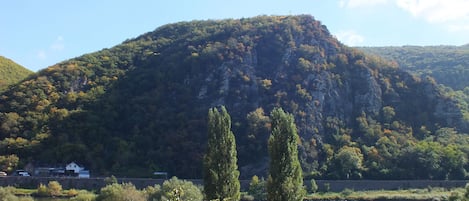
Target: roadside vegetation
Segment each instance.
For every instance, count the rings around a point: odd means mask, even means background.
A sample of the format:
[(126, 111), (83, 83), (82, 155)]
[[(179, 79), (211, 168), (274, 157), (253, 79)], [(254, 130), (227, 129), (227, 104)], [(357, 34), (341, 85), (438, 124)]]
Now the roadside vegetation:
[[(40, 197), (40, 191), (44, 186), (49, 193), (43, 196), (54, 198), (60, 197), (64, 198), (68, 198), (73, 201), (105, 201), (109, 200), (116, 201), (124, 200), (145, 201), (175, 200), (186, 201), (203, 201), (203, 188), (190, 182), (173, 177), (165, 182), (161, 185), (150, 186), (143, 189), (137, 189), (132, 183), (111, 183), (95, 192), (71, 189), (67, 190), (62, 190), (54, 197), (50, 193), (57, 189), (58, 182), (52, 181), (52, 189), (47, 185), (41, 185), (36, 189), (24, 189), (12, 187), (0, 187), (0, 200), (5, 201), (33, 201), (35, 197)], [(346, 189), (340, 192), (317, 191), (317, 189), (311, 188), (307, 189), (308, 193), (304, 197), (303, 201), (328, 200), (371, 200), (420, 200), (433, 200), (464, 201), (469, 200), (469, 184), (464, 188), (454, 188), (450, 189), (444, 188), (429, 187), (422, 189), (381, 190), (363, 191), (356, 191), (352, 189)], [(254, 175), (248, 188), (245, 192), (241, 192), (241, 201), (267, 201), (266, 181)]]

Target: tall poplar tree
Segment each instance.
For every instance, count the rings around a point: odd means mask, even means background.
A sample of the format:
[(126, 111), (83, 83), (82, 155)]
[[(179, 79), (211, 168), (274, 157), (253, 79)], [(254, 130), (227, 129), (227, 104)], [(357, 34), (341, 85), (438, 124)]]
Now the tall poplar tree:
[(292, 115), (284, 112), (281, 108), (276, 108), (271, 112), (272, 126), (272, 132), (268, 144), (270, 158), (269, 175), (267, 183), (268, 201), (302, 201), (305, 194), (305, 190), (303, 184), (302, 171), (298, 157), (298, 151), (297, 144), (299, 139), (296, 127), (294, 123), (294, 119)]
[(240, 190), (239, 173), (237, 165), (237, 155), (235, 138), (233, 133), (231, 130), (231, 119), (225, 107), (223, 105), (220, 112), (217, 108), (211, 108), (208, 113), (208, 145), (204, 160), (204, 191), (207, 200), (229, 200), (238, 201), (240, 198)]

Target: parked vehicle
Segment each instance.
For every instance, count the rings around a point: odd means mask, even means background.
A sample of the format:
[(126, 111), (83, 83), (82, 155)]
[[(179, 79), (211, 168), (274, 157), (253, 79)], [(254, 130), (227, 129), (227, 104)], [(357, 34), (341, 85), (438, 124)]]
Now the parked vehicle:
[(30, 173), (24, 170), (16, 170), (14, 174), (16, 176), (28, 176), (28, 177), (32, 175), (28, 174)]
[(0, 177), (8, 176), (7, 175), (7, 173), (2, 171), (0, 171)]

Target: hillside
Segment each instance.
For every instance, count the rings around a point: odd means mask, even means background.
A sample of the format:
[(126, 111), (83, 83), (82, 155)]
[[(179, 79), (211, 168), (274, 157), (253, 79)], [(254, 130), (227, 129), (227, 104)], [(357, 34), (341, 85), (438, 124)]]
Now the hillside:
[(469, 45), (462, 46), (413, 46), (391, 47), (360, 47), (360, 49), (366, 52), (378, 55), (397, 62), (401, 68), (422, 77), (429, 76), (434, 77), (437, 82), (450, 87), (455, 90), (463, 90), (464, 88), (469, 86), (469, 79), (466, 78), (469, 76)]
[[(165, 171), (183, 178), (200, 178), (203, 152), (206, 144), (206, 118), (209, 107), (225, 105), (232, 118), (242, 177), (265, 173), (267, 162), (267, 142), (270, 126), (268, 114), (275, 107), (281, 107), (294, 115), (301, 139), (299, 143), (301, 161), (306, 176), (318, 178), (460, 178), (465, 176), (469, 138), (459, 133), (468, 131), (468, 124), (464, 120), (455, 100), (442, 94), (432, 80), (421, 79), (402, 71), (392, 64), (343, 45), (332, 36), (324, 25), (310, 16), (261, 16), (253, 18), (230, 20), (181, 22), (164, 26), (114, 47), (68, 60), (40, 71), (2, 94), (0, 98), (0, 152), (4, 159), (19, 157), (20, 165), (30, 162), (37, 164), (54, 164), (75, 161), (83, 164), (99, 175), (148, 176), (153, 171)], [(432, 158), (421, 157), (428, 153)]]
[(16, 83), (25, 78), (29, 75), (33, 73), (33, 72), (16, 63), (9, 59), (2, 56), (0, 56), (0, 92), (4, 90), (10, 85)]

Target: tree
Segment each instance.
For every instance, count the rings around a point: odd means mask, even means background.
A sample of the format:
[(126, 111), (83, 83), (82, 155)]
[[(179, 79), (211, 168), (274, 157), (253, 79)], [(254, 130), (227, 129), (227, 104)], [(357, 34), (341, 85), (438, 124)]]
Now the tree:
[(338, 162), (338, 167), (342, 168), (338, 168), (341, 173), (341, 175), (346, 177), (348, 179), (352, 176), (356, 176), (361, 177), (361, 173), (360, 172), (364, 169), (363, 167), (363, 163), (364, 157), (359, 148), (355, 147), (343, 146), (338, 152), (336, 156), (337, 164)]
[(188, 201), (192, 200), (195, 201), (199, 200), (203, 200), (203, 195), (200, 189), (190, 181), (181, 180), (176, 177), (172, 177), (170, 180), (166, 180), (162, 185), (163, 186), (157, 185), (151, 187), (147, 187), (145, 190), (148, 196), (148, 200), (179, 200)]
[(251, 180), (250, 184), (249, 185), (248, 194), (254, 197), (255, 200), (260, 201), (264, 201), (267, 199), (266, 188), (265, 180), (263, 178), (259, 179), (259, 177), (255, 175), (254, 175)]
[(276, 108), (271, 112), (272, 126), (272, 132), (268, 144), (270, 158), (269, 175), (267, 185), (268, 201), (283, 201), (287, 200), (292, 201), (302, 201), (305, 194), (305, 190), (303, 184), (302, 171), (298, 157), (298, 149), (297, 144), (299, 139), (293, 116), (284, 112), (281, 108)]
[(143, 192), (138, 190), (133, 184), (129, 183), (117, 184), (119, 183), (113, 183), (101, 188), (99, 196), (96, 197), (96, 201), (126, 201), (130, 200), (135, 201), (144, 201), (146, 200), (146, 196)]
[(240, 192), (239, 173), (237, 165), (237, 157), (235, 137), (231, 129), (231, 119), (225, 107), (223, 105), (220, 112), (217, 108), (210, 108), (208, 115), (208, 145), (205, 157), (204, 158), (204, 190), (206, 199), (211, 200), (216, 199), (223, 200), (227, 199), (232, 200), (240, 200)]

